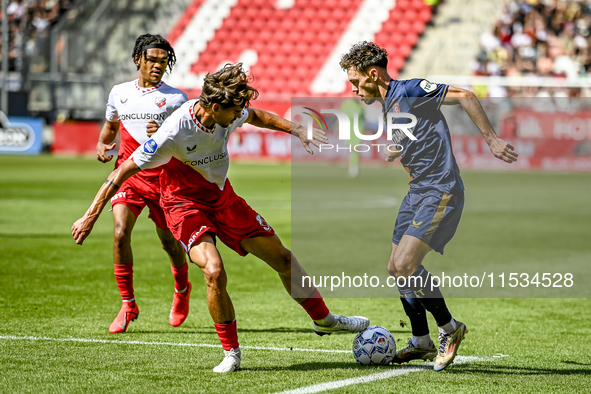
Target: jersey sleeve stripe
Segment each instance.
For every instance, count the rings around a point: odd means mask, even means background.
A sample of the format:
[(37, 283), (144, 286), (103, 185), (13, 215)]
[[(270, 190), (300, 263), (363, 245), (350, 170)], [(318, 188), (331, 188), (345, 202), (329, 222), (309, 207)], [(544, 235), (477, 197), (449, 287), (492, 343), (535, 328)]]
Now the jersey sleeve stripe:
[(445, 87), (442, 95), (441, 96), (439, 103), (437, 107), (437, 110), (439, 110), (443, 102), (444, 101), (448, 91), (449, 85), (445, 85)]

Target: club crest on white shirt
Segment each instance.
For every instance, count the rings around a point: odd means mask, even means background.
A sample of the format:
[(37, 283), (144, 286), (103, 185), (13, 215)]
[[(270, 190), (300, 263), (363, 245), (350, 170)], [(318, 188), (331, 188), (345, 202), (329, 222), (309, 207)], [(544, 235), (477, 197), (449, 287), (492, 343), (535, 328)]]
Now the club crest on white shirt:
[(166, 105), (166, 98), (162, 97), (157, 97), (155, 100), (155, 104), (160, 108)]

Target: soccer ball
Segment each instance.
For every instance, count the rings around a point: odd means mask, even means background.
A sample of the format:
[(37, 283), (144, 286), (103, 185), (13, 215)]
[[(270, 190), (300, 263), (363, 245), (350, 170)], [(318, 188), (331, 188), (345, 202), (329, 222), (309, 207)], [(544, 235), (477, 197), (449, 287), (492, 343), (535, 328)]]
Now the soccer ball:
[(352, 348), (354, 357), (359, 364), (366, 365), (387, 365), (392, 361), (396, 353), (396, 342), (390, 331), (385, 328), (380, 326), (372, 325), (365, 330), (357, 334), (354, 339)]

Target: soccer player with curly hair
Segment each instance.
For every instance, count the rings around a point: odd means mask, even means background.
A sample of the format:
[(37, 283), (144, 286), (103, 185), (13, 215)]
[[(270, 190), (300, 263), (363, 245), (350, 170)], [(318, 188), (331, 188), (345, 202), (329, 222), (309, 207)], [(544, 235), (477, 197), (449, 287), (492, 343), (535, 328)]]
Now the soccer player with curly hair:
[[(101, 131), (96, 148), (98, 160), (105, 163), (111, 161), (113, 157), (107, 153), (116, 147), (115, 138), (120, 133), (121, 144), (115, 165), (116, 169), (123, 164), (139, 146), (143, 145), (169, 115), (187, 101), (186, 95), (180, 90), (163, 83), (162, 78), (167, 69), (171, 72), (176, 60), (174, 50), (168, 41), (159, 35), (145, 34), (138, 37), (131, 56), (139, 72), (139, 76), (136, 80), (116, 85), (111, 90), (107, 104), (106, 119)], [(134, 176), (125, 182), (111, 200), (114, 223), (114, 239), (113, 252), (115, 276), (122, 300), (122, 308), (108, 329), (112, 333), (126, 332), (130, 322), (138, 317), (139, 309), (135, 299), (133, 283), (133, 255), (131, 245), (131, 235), (138, 216), (145, 207), (149, 208), (149, 218), (156, 224), (156, 230), (164, 249), (170, 257), (171, 267), (175, 281), (175, 291), (169, 319), (171, 326), (178, 326), (184, 322), (189, 312), (189, 298), (191, 290), (191, 284), (188, 279), (188, 268), (182, 247), (167, 227), (164, 213), (159, 204), (160, 196), (159, 169), (150, 169)]]
[[(342, 56), (340, 66), (347, 74), (349, 82), (353, 85), (352, 91), (368, 105), (376, 101), (381, 102), (385, 119), (393, 113), (409, 113), (417, 118), (412, 137), (399, 130), (392, 137), (394, 144), (385, 150), (387, 160), (392, 161), (398, 157), (410, 176), (410, 190), (401, 205), (394, 228), (391, 252), (387, 267), (390, 275), (396, 277), (402, 305), (411, 323), (413, 336), (406, 347), (398, 352), (393, 362), (402, 363), (417, 359), (432, 360), (437, 356), (434, 366), (435, 371), (443, 370), (452, 363), (467, 330), (465, 324), (454, 319), (450, 313), (438, 286), (431, 286), (432, 275), (422, 266), (423, 259), (430, 250), (443, 254), (444, 246), (451, 240), (458, 226), (464, 204), (464, 186), (452, 150), (450, 133), (445, 119), (439, 108), (443, 104), (460, 104), (478, 127), (494, 156), (508, 163), (516, 161), (518, 156), (511, 145), (497, 136), (476, 96), (470, 91), (442, 84), (433, 83), (424, 79), (396, 80), (391, 78), (387, 70), (388, 60), (386, 50), (371, 42), (360, 42), (352, 47), (348, 53)], [(439, 350), (434, 344), (429, 335), (426, 310), (433, 315), (439, 328)], [(406, 119), (395, 119), (393, 123), (406, 123)]]

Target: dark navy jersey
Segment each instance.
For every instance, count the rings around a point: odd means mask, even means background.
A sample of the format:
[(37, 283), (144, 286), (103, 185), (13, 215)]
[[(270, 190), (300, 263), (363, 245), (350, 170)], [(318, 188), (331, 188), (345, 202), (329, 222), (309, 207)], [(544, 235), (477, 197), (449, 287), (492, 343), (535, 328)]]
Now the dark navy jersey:
[[(395, 131), (392, 141), (402, 146), (401, 163), (410, 175), (410, 191), (419, 193), (431, 190), (436, 190), (447, 193), (464, 189), (459, 169), (452, 151), (451, 139), (448, 126), (440, 108), (448, 90), (448, 85), (442, 84), (436, 84), (423, 79), (413, 79), (409, 80), (391, 80), (384, 102), (384, 119), (389, 112), (401, 113), (412, 113), (417, 119), (417, 125), (410, 130), (417, 140), (412, 140), (399, 130)], [(410, 119), (398, 118), (393, 123), (409, 123)]]

